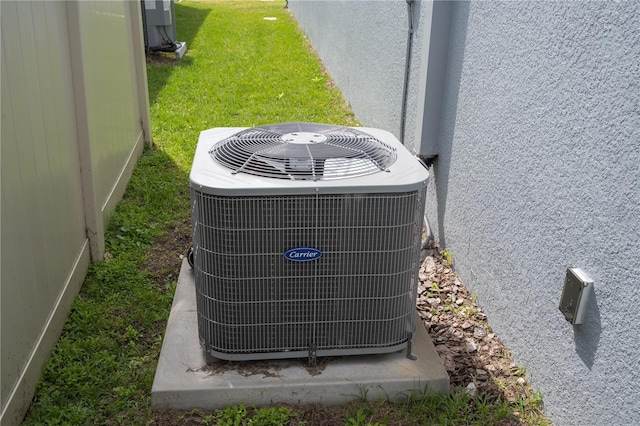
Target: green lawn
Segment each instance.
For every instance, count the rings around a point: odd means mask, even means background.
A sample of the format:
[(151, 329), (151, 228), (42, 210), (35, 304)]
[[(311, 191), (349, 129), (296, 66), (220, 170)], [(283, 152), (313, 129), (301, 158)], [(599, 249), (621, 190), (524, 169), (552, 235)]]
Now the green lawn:
[[(236, 1), (222, 1), (211, 3), (176, 3), (177, 22), (180, 39), (188, 42), (188, 52), (179, 66), (159, 66), (149, 65), (148, 69), (154, 139), (160, 148), (168, 153), (183, 170), (189, 170), (199, 132), (207, 128), (246, 126), (295, 121), (316, 122), (353, 125), (357, 123), (338, 90), (331, 87), (331, 81), (314, 55), (310, 55), (308, 42), (287, 10), (283, 9), (284, 2)], [(277, 20), (264, 20), (274, 16)]]
[[(180, 256), (189, 245), (189, 210), (188, 175), (199, 132), (205, 129), (222, 126), (251, 126), (270, 123), (297, 121), (357, 125), (357, 121), (319, 62), (282, 1), (227, 1), (205, 3), (176, 2), (178, 39), (189, 43), (187, 55), (177, 63), (148, 63), (148, 73), (154, 146), (146, 149), (135, 170), (124, 197), (112, 217), (106, 236), (107, 259), (91, 265), (88, 275), (70, 313), (61, 338), (44, 370), (25, 424), (340, 424), (357, 425), (376, 424), (513, 424), (514, 406), (502, 401), (490, 403), (481, 397), (471, 398), (461, 391), (448, 396), (414, 395), (399, 403), (362, 401), (342, 408), (286, 407), (254, 408), (234, 407), (214, 413), (188, 412), (153, 413), (150, 409), (150, 390), (175, 287)], [(537, 400), (521, 408), (526, 423), (543, 423)]]

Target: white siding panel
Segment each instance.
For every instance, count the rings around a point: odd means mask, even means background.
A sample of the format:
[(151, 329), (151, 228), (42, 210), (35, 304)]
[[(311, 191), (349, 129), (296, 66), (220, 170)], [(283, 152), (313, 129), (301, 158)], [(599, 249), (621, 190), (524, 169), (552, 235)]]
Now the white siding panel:
[(83, 280), (88, 265), (90, 248), (94, 258), (100, 258), (104, 248), (104, 228), (109, 214), (121, 196), (143, 145), (142, 117), (148, 120), (147, 100), (137, 99), (146, 89), (144, 62), (142, 44), (139, 4), (122, 1), (100, 2), (1, 1), (1, 129), (1, 261), (0, 323), (2, 338), (1, 353), (0, 424), (5, 425), (19, 424), (28, 407), (43, 365), (60, 334), (67, 314)]
[(0, 301), (1, 305), (2, 358), (1, 389), (3, 422), (12, 423), (14, 412), (21, 413), (25, 392), (28, 396), (39, 375), (41, 365), (52, 345), (40, 345), (43, 341), (56, 340), (63, 321), (52, 322), (52, 318), (66, 314), (66, 309), (60, 309), (71, 276), (77, 274), (78, 260), (86, 249), (86, 242), (73, 104), (70, 95), (72, 85), (69, 68), (69, 43), (65, 33), (66, 25), (65, 4), (56, 2), (2, 2), (2, 66), (1, 183), (2, 187), (1, 248), (2, 256)]
[(90, 141), (96, 198), (98, 206), (104, 209), (122, 169), (141, 133), (140, 115), (138, 111), (137, 90), (135, 83), (134, 67), (129, 49), (130, 35), (129, 21), (126, 15), (129, 11), (129, 6), (124, 2), (79, 2), (79, 11), (82, 51)]

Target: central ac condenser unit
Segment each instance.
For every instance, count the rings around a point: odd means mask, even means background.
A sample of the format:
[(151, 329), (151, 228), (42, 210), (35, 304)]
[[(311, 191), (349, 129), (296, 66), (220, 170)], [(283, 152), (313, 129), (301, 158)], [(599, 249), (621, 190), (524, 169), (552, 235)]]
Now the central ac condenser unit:
[(199, 336), (209, 364), (215, 359), (247, 360), (387, 353), (409, 348), (415, 326), (415, 313), (425, 196), (428, 174), (425, 168), (394, 136), (384, 130), (303, 123), (287, 123), (251, 128), (216, 128), (204, 131), (200, 135), (190, 176), (193, 232), (193, 266), (195, 277)]

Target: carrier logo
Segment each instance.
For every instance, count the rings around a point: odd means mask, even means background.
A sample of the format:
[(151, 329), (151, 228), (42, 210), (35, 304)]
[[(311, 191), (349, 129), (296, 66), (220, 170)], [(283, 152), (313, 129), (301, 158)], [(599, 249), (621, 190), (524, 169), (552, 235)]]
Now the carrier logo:
[(297, 247), (289, 250), (284, 253), (284, 257), (289, 260), (302, 262), (315, 260), (321, 257), (324, 254), (319, 250), (314, 248), (306, 247)]

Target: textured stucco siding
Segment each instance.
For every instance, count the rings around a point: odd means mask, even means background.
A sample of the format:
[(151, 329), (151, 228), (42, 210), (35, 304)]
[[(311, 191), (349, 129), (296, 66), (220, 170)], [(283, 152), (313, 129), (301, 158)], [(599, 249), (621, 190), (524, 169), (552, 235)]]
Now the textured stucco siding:
[[(344, 1), (310, 0), (290, 0), (289, 8), (316, 50), (323, 63), (362, 125), (386, 130), (401, 138), (401, 117), (409, 21), (406, 1), (350, 0)], [(407, 129), (415, 122), (415, 106), (418, 83), (417, 78), (422, 37), (418, 30), (413, 40), (411, 74), (409, 81), (409, 95), (407, 105)], [(414, 27), (420, 27), (422, 19), (422, 8), (417, 4), (414, 14)], [(410, 148), (414, 148), (413, 133), (407, 132), (404, 143)]]
[[(637, 2), (476, 2), (455, 4), (439, 158), (429, 190), (428, 213), (440, 245), (453, 250), (456, 269), (476, 294), (493, 327), (528, 371), (533, 385), (543, 393), (547, 414), (558, 424), (640, 424), (637, 386), (640, 381), (640, 190), (640, 11)], [(595, 281), (595, 292), (583, 326), (570, 326), (558, 310), (565, 272), (568, 266), (582, 267)]]
[[(491, 325), (527, 371), (533, 386), (542, 392), (546, 412), (557, 425), (599, 424), (640, 425), (637, 385), (640, 381), (640, 156), (640, 2), (454, 2), (439, 140), (439, 158), (432, 170), (427, 203), (428, 216), (439, 244), (453, 251), (455, 267), (488, 314)], [(399, 133), (406, 32), (406, 3), (402, 1), (289, 1), (290, 8), (361, 122)], [(581, 267), (595, 280), (594, 291), (583, 326), (570, 326), (558, 309), (566, 268)], [(426, 2), (418, 2), (407, 120), (407, 137), (414, 135), (418, 66), (428, 25), (424, 21)]]

